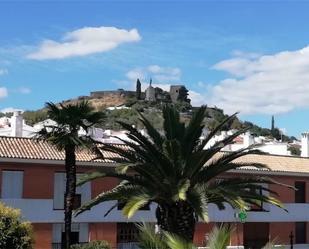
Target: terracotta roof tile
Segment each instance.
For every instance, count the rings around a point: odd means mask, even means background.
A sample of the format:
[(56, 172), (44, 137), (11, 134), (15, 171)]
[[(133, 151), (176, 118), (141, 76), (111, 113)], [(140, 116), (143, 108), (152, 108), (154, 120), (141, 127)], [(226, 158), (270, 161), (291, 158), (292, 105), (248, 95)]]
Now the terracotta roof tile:
[[(0, 158), (6, 158), (27, 159), (50, 160), (64, 160), (65, 156), (64, 152), (59, 151), (53, 146), (46, 142), (41, 141), (37, 142), (29, 138), (9, 137), (0, 137)], [(93, 162), (96, 156), (96, 155), (87, 150), (78, 150), (77, 153), (77, 161), (82, 162)], [(116, 156), (112, 153), (108, 152), (103, 152), (105, 157), (111, 157)], [(112, 162), (109, 160), (95, 160), (97, 162)]]
[[(0, 137), (0, 158), (32, 159), (47, 160), (64, 160), (64, 153), (59, 151), (51, 145), (45, 142), (37, 142), (28, 138), (6, 137)], [(309, 158), (296, 157), (290, 156), (264, 155), (247, 155), (236, 160), (236, 162), (241, 162), (245, 163), (252, 162), (265, 164), (272, 171), (290, 173), (305, 173), (309, 174)], [(96, 156), (92, 153), (86, 150), (81, 150), (77, 152), (77, 161), (82, 162), (92, 162)], [(104, 151), (103, 153), (106, 158), (110, 158), (115, 156), (115, 154)], [(243, 167), (244, 170), (257, 170), (255, 167)], [(106, 159), (104, 160), (96, 160), (96, 162), (112, 162)], [(114, 145), (117, 146), (125, 146), (123, 145)], [(265, 171), (269, 169), (261, 169)]]
[[(294, 156), (288, 156), (268, 155), (247, 155), (236, 160), (236, 162), (240, 162), (247, 163), (253, 162), (265, 164), (269, 169), (269, 170), (278, 172), (305, 173), (309, 173), (309, 158), (298, 157)], [(252, 167), (244, 167), (244, 169), (246, 169), (250, 170), (255, 169), (256, 171), (256, 168)], [(266, 170), (268, 169), (264, 169), (262, 170)]]

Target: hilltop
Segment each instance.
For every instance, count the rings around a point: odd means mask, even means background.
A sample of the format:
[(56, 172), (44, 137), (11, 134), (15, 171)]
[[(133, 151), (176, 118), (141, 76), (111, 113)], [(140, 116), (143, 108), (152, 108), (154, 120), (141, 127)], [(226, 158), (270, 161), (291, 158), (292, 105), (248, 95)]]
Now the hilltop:
[[(197, 107), (192, 107), (190, 99), (188, 97), (188, 91), (184, 85), (171, 85), (170, 91), (165, 91), (160, 88), (152, 86), (151, 81), (145, 92), (141, 91), (141, 83), (137, 80), (135, 92), (122, 89), (118, 89), (113, 91), (96, 91), (92, 92), (88, 95), (62, 101), (61, 104), (73, 104), (86, 100), (98, 111), (105, 111), (107, 117), (105, 122), (101, 127), (105, 129), (112, 129), (116, 130), (120, 128), (116, 122), (118, 120), (124, 121), (141, 128), (138, 119), (137, 111), (141, 112), (152, 121), (156, 128), (160, 128), (162, 125), (161, 109), (164, 103), (170, 103), (175, 105), (181, 113), (181, 117), (185, 122), (189, 121), (193, 113)], [(263, 136), (280, 140), (291, 142), (297, 138), (281, 135), (279, 129), (274, 126), (270, 129), (260, 127), (248, 121), (242, 121), (235, 117), (234, 121), (228, 124), (224, 128), (225, 130), (236, 129), (240, 129), (245, 127), (249, 127), (252, 134), (256, 136)], [(206, 126), (210, 131), (227, 117), (223, 110), (215, 107), (207, 107), (208, 117), (205, 121)], [(42, 109), (33, 111), (24, 111), (23, 116), (27, 123), (31, 125), (47, 118), (46, 110)], [(0, 117), (5, 115), (9, 116), (12, 114), (6, 114), (0, 113)]]

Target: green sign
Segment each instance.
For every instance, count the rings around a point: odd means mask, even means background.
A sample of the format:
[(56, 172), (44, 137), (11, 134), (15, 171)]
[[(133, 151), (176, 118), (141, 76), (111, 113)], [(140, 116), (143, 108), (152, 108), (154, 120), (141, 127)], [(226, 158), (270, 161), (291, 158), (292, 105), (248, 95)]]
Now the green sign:
[(241, 210), (238, 214), (238, 218), (239, 218), (241, 223), (244, 223), (245, 222), (247, 218), (247, 214), (245, 210)]

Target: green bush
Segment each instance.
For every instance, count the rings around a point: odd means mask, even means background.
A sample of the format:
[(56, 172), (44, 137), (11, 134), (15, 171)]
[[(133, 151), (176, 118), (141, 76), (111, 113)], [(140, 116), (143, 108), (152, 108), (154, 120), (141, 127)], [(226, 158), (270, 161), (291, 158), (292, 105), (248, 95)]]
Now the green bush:
[(0, 248), (13, 249), (32, 249), (33, 241), (33, 235), (31, 223), (23, 221), (21, 217), (20, 210), (11, 208), (4, 205), (0, 202)]
[(111, 245), (108, 242), (104, 241), (92, 241), (87, 244), (81, 245), (78, 244), (74, 245), (71, 246), (71, 249), (112, 249)]

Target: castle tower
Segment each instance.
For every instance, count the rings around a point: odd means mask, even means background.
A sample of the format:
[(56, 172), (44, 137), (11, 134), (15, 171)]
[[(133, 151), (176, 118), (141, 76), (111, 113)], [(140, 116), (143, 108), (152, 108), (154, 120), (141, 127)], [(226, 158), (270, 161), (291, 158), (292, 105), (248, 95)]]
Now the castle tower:
[(173, 103), (175, 103), (179, 101), (183, 101), (191, 103), (189, 102), (191, 101), (187, 98), (188, 94), (188, 91), (184, 85), (171, 85), (170, 88), (170, 96)]
[(150, 83), (148, 88), (146, 90), (146, 96), (145, 100), (147, 101), (154, 102), (156, 101), (155, 93), (155, 89), (156, 88), (152, 87), (152, 79), (150, 79)]

